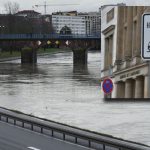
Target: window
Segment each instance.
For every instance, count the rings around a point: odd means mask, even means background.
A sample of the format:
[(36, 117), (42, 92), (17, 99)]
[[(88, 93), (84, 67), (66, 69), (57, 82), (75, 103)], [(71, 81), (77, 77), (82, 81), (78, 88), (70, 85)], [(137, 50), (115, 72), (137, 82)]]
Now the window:
[(105, 38), (105, 69), (109, 69), (110, 65), (112, 65), (112, 59), (113, 45), (113, 35), (108, 36), (110, 37)]
[[(107, 14), (107, 23), (111, 21), (114, 17), (114, 8), (110, 10)], [(95, 21), (94, 18), (93, 21)]]
[(132, 54), (133, 54), (135, 50), (136, 52), (136, 43), (137, 29), (137, 23), (138, 22), (134, 21), (133, 26), (133, 41)]

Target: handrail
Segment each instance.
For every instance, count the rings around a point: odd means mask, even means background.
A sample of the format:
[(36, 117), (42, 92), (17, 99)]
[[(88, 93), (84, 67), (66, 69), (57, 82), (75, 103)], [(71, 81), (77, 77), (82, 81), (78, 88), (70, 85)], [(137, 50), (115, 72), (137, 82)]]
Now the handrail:
[[(150, 150), (150, 147), (140, 144), (132, 142), (122, 140), (111, 137), (106, 136), (99, 134), (94, 133), (72, 127), (67, 126), (57, 123), (45, 121), (40, 119), (25, 115), (16, 113), (15, 112), (3, 109), (0, 109), (0, 121), (6, 122), (12, 124), (12, 120), (13, 122), (13, 124), (21, 127), (24, 128), (29, 129), (33, 131), (42, 133), (47, 135), (46, 131), (44, 130), (51, 131), (51, 134), (47, 134), (49, 135), (53, 137), (58, 138), (62, 140), (72, 142), (76, 144), (82, 145), (90, 148), (100, 150), (100, 149), (105, 150), (107, 150), (108, 147), (115, 148), (115, 150)], [(35, 131), (35, 127), (39, 127), (40, 129), (40, 131)], [(29, 125), (28, 126), (30, 125), (30, 128), (25, 126)], [(62, 134), (58, 136), (57, 134)], [(72, 140), (70, 139), (75, 138)], [(21, 125), (19, 123), (20, 121)]]

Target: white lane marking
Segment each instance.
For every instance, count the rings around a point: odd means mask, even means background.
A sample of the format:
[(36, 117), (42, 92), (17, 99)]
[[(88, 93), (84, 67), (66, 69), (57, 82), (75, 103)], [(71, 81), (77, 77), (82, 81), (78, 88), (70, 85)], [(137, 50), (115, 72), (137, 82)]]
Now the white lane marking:
[(41, 150), (34, 147), (27, 147), (28, 149), (35, 150)]

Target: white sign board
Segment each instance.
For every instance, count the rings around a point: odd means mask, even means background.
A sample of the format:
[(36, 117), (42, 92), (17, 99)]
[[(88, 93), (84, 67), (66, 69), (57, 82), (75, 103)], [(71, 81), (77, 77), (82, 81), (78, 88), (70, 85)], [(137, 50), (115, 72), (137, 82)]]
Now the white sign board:
[(150, 14), (143, 14), (142, 21), (142, 34), (141, 43), (142, 41), (141, 47), (142, 45), (141, 50), (141, 54), (142, 58), (146, 60), (150, 60)]

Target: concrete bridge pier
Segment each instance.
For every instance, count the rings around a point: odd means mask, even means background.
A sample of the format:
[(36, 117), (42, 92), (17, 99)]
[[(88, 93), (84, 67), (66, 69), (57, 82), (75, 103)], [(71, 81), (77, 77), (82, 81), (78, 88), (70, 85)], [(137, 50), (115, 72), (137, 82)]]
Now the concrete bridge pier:
[(75, 65), (79, 65), (77, 64), (82, 65), (87, 65), (88, 53), (87, 52), (88, 46), (88, 42), (86, 41), (79, 40), (81, 41), (74, 40), (76, 41), (72, 41), (72, 44), (70, 46), (73, 52), (73, 64)]
[(96, 50), (100, 50), (101, 45), (100, 44), (101, 42), (97, 40), (93, 40), (91, 41), (90, 42), (90, 48)]
[(101, 48), (101, 41), (99, 41), (95, 40), (95, 48), (96, 50), (100, 50)]
[(35, 49), (30, 48), (26, 47), (28, 48), (23, 48), (21, 52), (21, 63), (23, 64), (28, 63), (33, 64), (37, 63), (37, 53)]
[(87, 65), (87, 59), (88, 55), (87, 54), (87, 50), (82, 50), (78, 49), (80, 50), (74, 50), (73, 53), (73, 64), (75, 65), (79, 64), (83, 65)]
[(37, 63), (37, 48), (38, 46), (36, 42), (31, 42), (28, 47), (26, 47), (22, 48), (21, 53), (21, 63), (23, 64), (28, 63), (33, 64)]
[(81, 74), (86, 75), (84, 74), (88, 75), (89, 74), (88, 70), (88, 66), (86, 65), (81, 65), (83, 64), (78, 65), (74, 64), (73, 67), (73, 73), (76, 74)]

